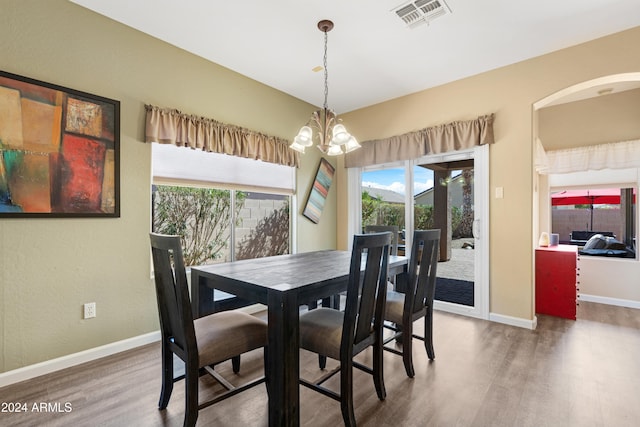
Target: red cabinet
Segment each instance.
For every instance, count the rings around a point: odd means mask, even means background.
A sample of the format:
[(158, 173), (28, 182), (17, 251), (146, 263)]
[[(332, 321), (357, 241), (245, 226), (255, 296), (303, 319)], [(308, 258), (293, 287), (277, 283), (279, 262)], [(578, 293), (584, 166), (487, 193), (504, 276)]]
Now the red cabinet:
[(577, 271), (578, 247), (574, 245), (560, 245), (556, 246), (536, 248), (535, 257), (536, 313), (551, 315), (576, 320), (577, 289)]

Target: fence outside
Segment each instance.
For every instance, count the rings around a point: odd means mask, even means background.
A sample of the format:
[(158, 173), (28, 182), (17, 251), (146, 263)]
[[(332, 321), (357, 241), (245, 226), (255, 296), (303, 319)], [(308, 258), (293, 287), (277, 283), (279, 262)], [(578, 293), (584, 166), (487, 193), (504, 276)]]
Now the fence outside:
[(593, 209), (593, 223), (591, 226), (591, 209), (552, 209), (552, 233), (558, 233), (560, 241), (569, 241), (571, 232), (575, 230), (594, 231), (610, 231), (614, 233), (617, 239), (621, 238), (623, 231), (622, 226), (624, 222), (621, 209)]

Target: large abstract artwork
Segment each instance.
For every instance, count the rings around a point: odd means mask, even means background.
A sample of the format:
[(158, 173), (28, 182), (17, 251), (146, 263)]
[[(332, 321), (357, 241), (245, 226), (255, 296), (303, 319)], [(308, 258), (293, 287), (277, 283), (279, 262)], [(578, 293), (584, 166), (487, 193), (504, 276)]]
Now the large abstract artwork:
[(119, 101), (109, 99), (0, 71), (0, 217), (120, 217), (119, 186)]
[(335, 169), (326, 159), (322, 158), (319, 165), (315, 179), (304, 210), (303, 215), (316, 224), (319, 223), (320, 217), (332, 182)]

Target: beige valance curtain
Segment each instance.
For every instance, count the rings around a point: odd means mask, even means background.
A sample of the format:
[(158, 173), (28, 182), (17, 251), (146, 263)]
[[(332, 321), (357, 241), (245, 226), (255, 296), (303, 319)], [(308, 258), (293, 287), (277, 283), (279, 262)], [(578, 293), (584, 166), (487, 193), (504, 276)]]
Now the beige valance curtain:
[(146, 113), (146, 124), (145, 141), (188, 147), (195, 149), (253, 159), (294, 167), (299, 167), (299, 154), (289, 148), (289, 142), (284, 139), (259, 133), (233, 125), (222, 123), (212, 119), (185, 114), (177, 110), (162, 108), (150, 105), (145, 105)]
[(490, 114), (468, 121), (459, 121), (432, 127), (384, 139), (363, 142), (361, 149), (345, 154), (345, 167), (360, 167), (397, 161), (414, 159), (431, 154), (435, 154), (472, 148), (477, 145), (482, 145), (494, 142), (493, 126), (494, 114)]

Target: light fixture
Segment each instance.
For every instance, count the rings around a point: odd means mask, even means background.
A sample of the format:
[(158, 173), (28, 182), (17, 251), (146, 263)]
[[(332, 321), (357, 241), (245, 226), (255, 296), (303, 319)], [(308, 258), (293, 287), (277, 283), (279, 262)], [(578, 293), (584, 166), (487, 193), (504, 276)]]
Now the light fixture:
[(301, 128), (290, 147), (295, 150), (304, 153), (305, 148), (313, 145), (314, 133), (314, 127), (318, 144), (318, 148), (325, 154), (333, 156), (352, 151), (360, 147), (360, 145), (352, 135), (348, 133), (345, 127), (339, 121), (334, 111), (330, 110), (327, 103), (328, 95), (327, 47), (327, 34), (334, 26), (333, 22), (329, 20), (323, 20), (318, 23), (318, 27), (324, 34), (324, 103), (323, 108), (313, 112), (309, 121), (306, 125)]

